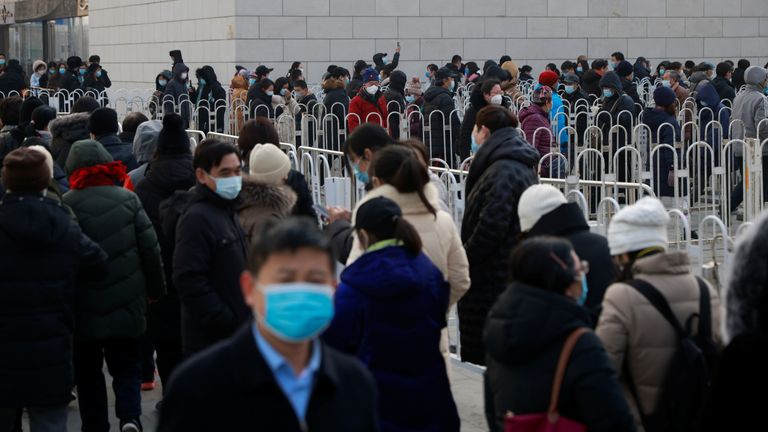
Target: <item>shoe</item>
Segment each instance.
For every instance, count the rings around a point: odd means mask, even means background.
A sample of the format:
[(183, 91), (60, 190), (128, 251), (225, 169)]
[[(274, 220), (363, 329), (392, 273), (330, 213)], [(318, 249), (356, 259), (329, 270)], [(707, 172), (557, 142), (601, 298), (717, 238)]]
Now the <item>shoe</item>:
[(149, 382), (145, 382), (141, 384), (141, 390), (144, 391), (151, 391), (155, 389), (155, 385), (156, 387), (155, 381), (151, 381)]
[(142, 432), (143, 429), (139, 420), (128, 420), (124, 422), (121, 421), (120, 432)]

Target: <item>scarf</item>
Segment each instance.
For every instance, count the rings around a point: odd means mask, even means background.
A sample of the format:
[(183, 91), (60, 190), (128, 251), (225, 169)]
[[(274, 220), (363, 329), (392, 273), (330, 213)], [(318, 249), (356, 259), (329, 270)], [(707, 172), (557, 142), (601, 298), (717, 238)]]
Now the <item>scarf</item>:
[(98, 186), (120, 186), (132, 191), (134, 187), (128, 175), (126, 166), (120, 161), (116, 161), (82, 168), (75, 170), (69, 177), (70, 188), (77, 190)]

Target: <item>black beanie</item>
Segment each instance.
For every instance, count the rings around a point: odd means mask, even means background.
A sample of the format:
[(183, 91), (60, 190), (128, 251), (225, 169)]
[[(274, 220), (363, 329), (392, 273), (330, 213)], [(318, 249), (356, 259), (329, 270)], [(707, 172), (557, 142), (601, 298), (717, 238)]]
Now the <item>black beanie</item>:
[(35, 109), (40, 106), (45, 105), (39, 98), (35, 97), (31, 97), (23, 101), (21, 106), (19, 120), (19, 124), (24, 124), (28, 123), (32, 121), (32, 114)]
[(94, 136), (99, 137), (108, 134), (118, 132), (118, 125), (117, 114), (115, 110), (108, 108), (101, 108), (94, 111), (91, 115), (89, 121), (89, 130)]
[(83, 63), (82, 59), (80, 57), (76, 56), (72, 56), (67, 59), (67, 65), (69, 69), (75, 69), (80, 67)]
[(183, 119), (177, 114), (171, 113), (164, 116), (162, 121), (163, 127), (159, 134), (156, 153), (158, 156), (165, 155), (174, 155), (191, 153), (189, 137), (183, 125)]

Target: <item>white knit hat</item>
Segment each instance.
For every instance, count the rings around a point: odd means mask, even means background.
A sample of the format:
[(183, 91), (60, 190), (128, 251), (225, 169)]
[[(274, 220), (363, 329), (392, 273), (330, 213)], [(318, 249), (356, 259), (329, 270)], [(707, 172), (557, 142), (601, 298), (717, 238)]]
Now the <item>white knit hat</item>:
[(668, 243), (667, 225), (670, 219), (662, 203), (657, 198), (645, 197), (638, 201), (634, 205), (628, 206), (618, 212), (610, 222), (608, 230), (608, 241), (611, 255), (615, 256), (652, 247), (660, 247), (667, 251)]
[(550, 185), (542, 184), (535, 184), (526, 189), (519, 199), (518, 209), (521, 231), (528, 231), (545, 215), (551, 212), (560, 206), (567, 203), (565, 196), (556, 188)]
[(249, 161), (249, 172), (252, 179), (260, 183), (271, 184), (279, 184), (287, 177), (291, 167), (290, 159), (283, 151), (273, 144), (258, 144), (251, 150)]

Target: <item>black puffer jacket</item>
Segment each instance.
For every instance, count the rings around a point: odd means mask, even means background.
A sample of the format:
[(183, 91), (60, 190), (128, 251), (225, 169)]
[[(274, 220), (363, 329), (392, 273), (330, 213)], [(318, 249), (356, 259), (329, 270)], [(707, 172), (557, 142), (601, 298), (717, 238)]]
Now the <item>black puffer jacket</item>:
[[(550, 292), (520, 283), (513, 283), (499, 298), (489, 315), (484, 337), (488, 352), (488, 368), (485, 373), (486, 415), (491, 431), (502, 432), (504, 417), (508, 411), (521, 415), (546, 412), (550, 402), (550, 395), (557, 362), (565, 340), (577, 328), (591, 326), (586, 311), (565, 295)], [(558, 409), (562, 416), (585, 424), (588, 431), (627, 432), (635, 430), (634, 418), (624, 397), (617, 378), (600, 341), (594, 333), (590, 332), (580, 337), (571, 353), (562, 384)]]
[(8, 64), (0, 77), (0, 92), (2, 92), (2, 96), (9, 96), (14, 91), (19, 97), (23, 89), (27, 87), (25, 80), (24, 73), (18, 61), (19, 60), (9, 60)]
[(117, 134), (108, 134), (102, 136), (97, 139), (111, 155), (115, 161), (121, 161), (127, 168), (129, 172), (139, 167), (139, 165), (133, 154), (132, 148), (132, 144), (126, 143), (121, 140)]
[(395, 139), (400, 139), (400, 115), (404, 114), (407, 104), (405, 100), (405, 88), (407, 77), (402, 71), (394, 71), (390, 77), (388, 90), (384, 94), (387, 104), (388, 117), (387, 122), (391, 136)]
[(487, 313), (505, 287), (509, 278), (508, 259), (512, 249), (517, 243), (520, 227), (517, 207), (519, 198), (529, 186), (538, 182), (536, 167), (539, 156), (538, 151), (525, 141), (516, 129), (511, 127), (498, 130), (481, 146), (471, 166), (466, 182), (466, 203), (462, 226), (462, 238), (470, 266), (471, 288), (458, 303), (461, 337), (461, 360), (483, 365), (485, 361), (485, 351), (482, 340), (482, 331)]
[[(147, 299), (160, 299), (165, 292), (162, 264), (159, 245), (154, 229), (137, 196), (132, 192), (120, 186), (94, 186), (81, 189), (72, 189), (64, 195), (64, 203), (73, 210), (84, 233), (99, 244), (109, 256), (109, 275), (104, 281), (82, 285), (78, 296), (77, 311), (77, 337), (88, 340), (97, 340), (138, 337), (145, 332), (145, 318)], [(111, 162), (113, 158), (94, 140), (76, 145), (68, 158), (66, 169), (70, 175), (78, 169)]]
[(35, 195), (23, 195), (7, 194), (0, 203), (0, 272), (3, 282), (0, 291), (0, 380), (2, 387), (0, 394), (0, 407), (36, 407), (69, 404), (74, 383), (72, 361), (72, 335), (74, 331), (73, 306), (75, 302), (77, 278), (100, 278), (106, 275), (106, 254), (99, 246), (83, 234), (64, 206), (55, 200)]
[(225, 201), (207, 187), (199, 185), (192, 190), (188, 206), (179, 219), (176, 226), (175, 245), (173, 260), (173, 281), (182, 303), (182, 346), (186, 357), (232, 335), (251, 315), (240, 290), (239, 276), (245, 268), (248, 245), (236, 214), (238, 200)]
[(64, 167), (71, 147), (74, 142), (81, 140), (88, 139), (90, 135), (89, 126), (89, 113), (76, 113), (61, 117), (50, 122), (49, 129), (52, 135), (51, 146), (51, 151), (53, 159), (59, 166)]
[(189, 68), (183, 63), (176, 63), (173, 67), (173, 79), (169, 81), (165, 88), (162, 98), (164, 112), (169, 113), (174, 111), (176, 107), (180, 107), (179, 113), (184, 121), (184, 125), (185, 129), (189, 128), (192, 106), (189, 94), (190, 89), (187, 85), (189, 81), (189, 76), (185, 79), (181, 78), (182, 73), (189, 73)]
[(631, 136), (632, 130), (633, 119), (635, 115), (635, 107), (633, 99), (623, 92), (623, 85), (618, 75), (614, 72), (607, 72), (600, 80), (599, 84), (600, 88), (606, 87), (610, 87), (614, 89), (614, 93), (612, 97), (608, 99), (604, 98), (599, 112), (607, 112), (611, 115), (598, 114), (597, 122), (603, 133), (603, 138), (607, 144), (611, 127), (618, 124), (622, 126), (627, 133), (617, 132), (613, 143), (614, 151), (624, 146)]
[(736, 90), (733, 84), (723, 77), (719, 76), (712, 80), (712, 84), (717, 91), (718, 95), (721, 100), (728, 100), (732, 102), (736, 96)]
[(298, 216), (306, 216), (315, 219), (317, 218), (317, 213), (315, 212), (313, 199), (304, 175), (294, 169), (290, 169), (286, 183), (293, 191), (296, 194), (297, 198), (296, 202), (293, 208), (292, 214)]
[(593, 95), (596, 97), (601, 97), (601, 92), (599, 84), (601, 77), (594, 69), (590, 69), (583, 74), (581, 78), (581, 82), (583, 90), (589, 95)]
[(196, 180), (191, 155), (164, 156), (150, 163), (145, 178), (137, 184), (135, 190), (157, 234), (161, 250), (167, 289), (167, 295), (158, 302), (149, 306), (148, 325), (151, 332), (159, 337), (180, 339), (180, 322), (181, 318), (179, 298), (173, 283), (173, 257), (174, 245), (171, 238), (163, 231), (160, 218), (160, 203), (172, 196), (175, 191), (187, 191), (195, 184)]
[[(445, 159), (449, 164), (452, 160), (452, 153), (457, 152), (453, 149), (453, 140), (459, 136), (461, 124), (457, 112), (452, 92), (444, 87), (432, 86), (424, 94), (424, 101), (423, 112), (425, 124), (431, 124), (431, 131), (427, 138), (427, 149), (431, 152), (429, 157), (434, 158)], [(451, 125), (451, 135), (447, 137), (442, 125)]]
[[(466, 110), (461, 125), (460, 133), (456, 141), (455, 150), (460, 156), (462, 161), (466, 159), (470, 156), (471, 146), (471, 135), (474, 128), (477, 114), (481, 109), (488, 105), (481, 90), (481, 85), (476, 85), (470, 96), (470, 105)], [(509, 108), (510, 102), (509, 98), (503, 98), (502, 106)]]
[(272, 104), (271, 96), (267, 95), (259, 86), (257, 82), (250, 88), (247, 94), (247, 103), (249, 107), (251, 118), (262, 117), (275, 118), (275, 113)]
[(323, 101), (325, 109), (325, 115), (333, 114), (334, 117), (328, 117), (325, 123), (325, 133), (326, 147), (337, 151), (341, 150), (345, 138), (339, 135), (339, 128), (346, 129), (347, 122), (345, 117), (349, 111), (350, 98), (347, 94), (343, 80), (336, 78), (330, 78), (322, 83), (325, 94)]
[(588, 224), (578, 204), (574, 203), (568, 203), (560, 206), (546, 215), (542, 216), (529, 232), (530, 236), (541, 236), (545, 235), (561, 237), (569, 240), (580, 259), (588, 261), (590, 268), (587, 278), (589, 291), (586, 302), (586, 306), (590, 313), (592, 321), (592, 327), (596, 326), (600, 314), (602, 301), (607, 287), (615, 280), (614, 267), (607, 241), (604, 236), (591, 232)]

